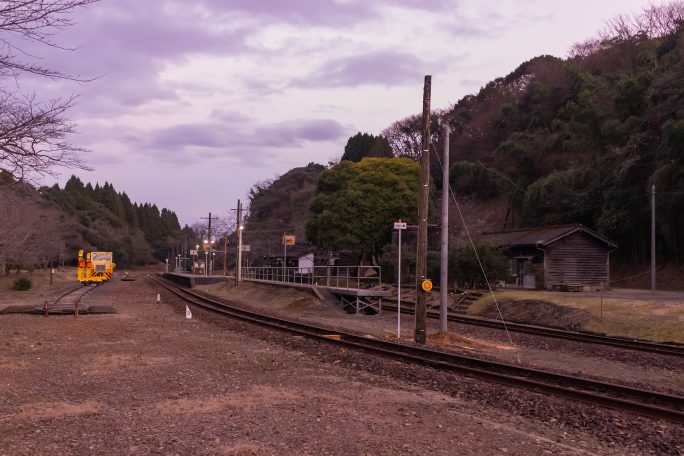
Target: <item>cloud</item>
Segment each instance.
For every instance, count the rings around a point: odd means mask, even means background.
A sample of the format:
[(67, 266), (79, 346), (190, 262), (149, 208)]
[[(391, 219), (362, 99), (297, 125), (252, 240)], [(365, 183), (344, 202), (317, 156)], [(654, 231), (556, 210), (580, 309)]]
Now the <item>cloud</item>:
[[(132, 152), (140, 154), (146, 151), (154, 151), (154, 157), (163, 154), (164, 159), (176, 163), (183, 163), (191, 159), (211, 160), (215, 159), (228, 158), (245, 163), (261, 163), (264, 154), (275, 149), (296, 148), (307, 142), (322, 143), (338, 140), (348, 134), (348, 129), (331, 119), (302, 119), (265, 125), (258, 125), (239, 115), (234, 123), (226, 121), (237, 114), (224, 112), (212, 117), (226, 122), (215, 121), (195, 123), (179, 124), (142, 133), (121, 135), (117, 139), (130, 147)], [(148, 138), (141, 143), (141, 138)]]
[(410, 84), (420, 81), (423, 75), (430, 73), (430, 67), (436, 66), (411, 54), (390, 50), (381, 50), (363, 54), (359, 54), (329, 61), (325, 63), (307, 77), (294, 80), (292, 85), (299, 87), (353, 87), (361, 85), (383, 85), (388, 86)]
[(257, 129), (257, 135), (259, 143), (271, 146), (280, 147), (287, 147), (297, 145), (302, 141), (321, 142), (330, 141), (338, 139), (345, 135), (346, 129), (336, 121), (328, 119), (318, 120), (301, 120), (285, 122), (261, 127)]
[(237, 13), (264, 18), (269, 18), (273, 21), (304, 25), (335, 26), (340, 26), (367, 20), (377, 17), (377, 12), (371, 2), (359, 1), (309, 0), (261, 0), (257, 1), (251, 0), (233, 0), (229, 2), (222, 0), (203, 0), (203, 5), (215, 13), (223, 12), (226, 16)]

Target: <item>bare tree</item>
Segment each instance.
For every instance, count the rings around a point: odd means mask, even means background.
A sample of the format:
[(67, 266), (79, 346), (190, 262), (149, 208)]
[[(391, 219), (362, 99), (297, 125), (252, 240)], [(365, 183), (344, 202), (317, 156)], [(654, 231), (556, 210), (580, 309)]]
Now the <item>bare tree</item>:
[[(416, 114), (405, 118), (395, 122), (381, 132), (381, 136), (386, 137), (395, 156), (399, 156), (408, 157), (417, 161), (421, 158), (422, 130), (422, 115)], [(430, 117), (432, 142), (435, 143), (439, 140), (439, 130), (438, 125), (441, 114), (440, 112), (433, 112)]]
[[(39, 101), (35, 95), (21, 95), (5, 88), (0, 88), (0, 170), (5, 170), (16, 180), (25, 180), (32, 175), (53, 174), (55, 167), (89, 169), (78, 155), (85, 149), (71, 144), (67, 138), (74, 132), (74, 126), (64, 118), (65, 112), (74, 104), (75, 96), (71, 95), (67, 98)], [(22, 73), (57, 79), (84, 80), (77, 76), (65, 74), (57, 70), (38, 65), (27, 51), (21, 47), (20, 43), (71, 50), (58, 45), (52, 39), (61, 30), (72, 25), (71, 14), (77, 9), (93, 3), (98, 0), (5, 0), (0, 3), (0, 79), (14, 78), (16, 88)]]
[(42, 201), (34, 191), (20, 185), (9, 187), (0, 185), (0, 211), (3, 215), (0, 220), (0, 274), (6, 274), (10, 267), (18, 268), (23, 267), (30, 269), (38, 265), (47, 266), (50, 262), (50, 257), (55, 258), (58, 248), (69, 228), (62, 219), (63, 215), (58, 209)]
[(604, 27), (596, 37), (573, 45), (569, 53), (570, 57), (586, 57), (617, 42), (630, 41), (641, 38), (651, 38), (664, 36), (675, 32), (684, 19), (684, 1), (678, 0), (658, 5), (651, 5), (643, 8), (639, 14), (619, 15), (607, 20)]

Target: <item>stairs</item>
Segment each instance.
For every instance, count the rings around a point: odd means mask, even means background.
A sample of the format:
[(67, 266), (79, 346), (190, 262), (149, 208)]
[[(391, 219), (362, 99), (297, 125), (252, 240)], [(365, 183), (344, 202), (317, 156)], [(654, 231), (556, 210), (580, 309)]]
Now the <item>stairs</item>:
[(458, 296), (454, 302), (449, 304), (449, 310), (456, 313), (466, 313), (469, 307), (482, 296), (482, 293), (477, 291), (464, 291)]

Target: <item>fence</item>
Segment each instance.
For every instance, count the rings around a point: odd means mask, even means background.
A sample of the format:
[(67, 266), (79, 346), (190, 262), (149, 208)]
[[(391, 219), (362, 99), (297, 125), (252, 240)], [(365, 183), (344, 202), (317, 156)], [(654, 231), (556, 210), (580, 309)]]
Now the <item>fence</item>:
[(325, 286), (334, 288), (351, 289), (367, 289), (381, 284), (381, 266), (316, 266), (314, 267), (242, 267), (242, 279), (262, 280), (307, 285)]

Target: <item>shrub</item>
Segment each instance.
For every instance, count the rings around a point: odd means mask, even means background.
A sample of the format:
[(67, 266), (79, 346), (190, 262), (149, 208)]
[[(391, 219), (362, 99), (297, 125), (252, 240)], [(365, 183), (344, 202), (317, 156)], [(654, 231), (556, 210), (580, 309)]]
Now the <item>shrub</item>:
[(15, 280), (13, 284), (12, 289), (16, 291), (24, 291), (28, 290), (32, 287), (32, 283), (30, 279), (24, 278), (20, 278), (16, 280)]
[[(486, 283), (483, 274), (472, 247), (465, 247), (452, 252), (450, 256), (450, 269), (453, 273), (459, 287), (473, 287), (486, 288)], [(506, 278), (508, 271), (508, 260), (498, 249), (484, 244), (476, 244), (478, 254), (490, 283)]]

